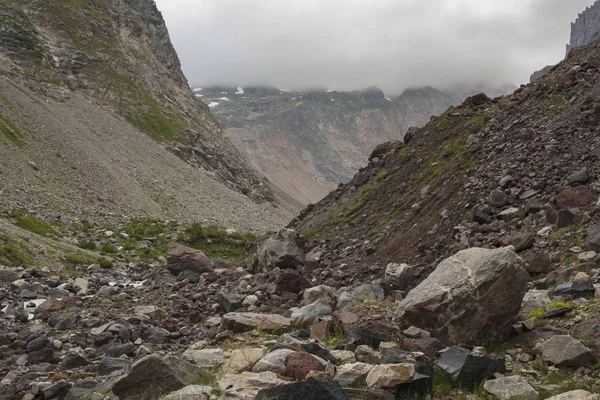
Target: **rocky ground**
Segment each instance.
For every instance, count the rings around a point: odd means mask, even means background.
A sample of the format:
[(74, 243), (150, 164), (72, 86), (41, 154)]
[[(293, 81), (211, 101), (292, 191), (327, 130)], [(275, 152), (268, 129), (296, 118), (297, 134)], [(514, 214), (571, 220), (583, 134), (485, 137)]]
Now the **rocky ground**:
[[(471, 248), (443, 261), (427, 279), (411, 291), (403, 291), (412, 271), (408, 265), (390, 264), (373, 283), (347, 286), (338, 283), (351, 271), (341, 266), (326, 268), (323, 249), (313, 248), (296, 232), (285, 229), (253, 246), (248, 243), (257, 238), (247, 237), (249, 253), (238, 250), (246, 240), (226, 233), (145, 221), (130, 224), (111, 231), (96, 226), (71, 238), (73, 242), (104, 255), (96, 263), (73, 265), (57, 272), (37, 267), (0, 269), (0, 300), (2, 308), (0, 336), (0, 397), (8, 399), (103, 399), (362, 399), (471, 398), (576, 399), (597, 399), (600, 392), (600, 279), (595, 265), (585, 273), (574, 267), (555, 271), (556, 286), (546, 280), (531, 280), (524, 263), (511, 246), (494, 250)], [(201, 251), (172, 243), (176, 240), (193, 245), (221, 258), (210, 258)]]

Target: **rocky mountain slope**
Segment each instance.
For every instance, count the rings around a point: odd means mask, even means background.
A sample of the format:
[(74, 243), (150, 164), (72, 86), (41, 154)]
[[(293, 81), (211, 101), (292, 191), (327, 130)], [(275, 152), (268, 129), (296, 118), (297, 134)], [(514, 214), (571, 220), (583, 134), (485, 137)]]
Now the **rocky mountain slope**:
[[(566, 45), (566, 57), (575, 48), (591, 43), (600, 37), (600, 1), (596, 1), (593, 5), (586, 8), (583, 12), (579, 14), (575, 22), (571, 24), (571, 31), (569, 44)], [(548, 65), (541, 70), (537, 71), (531, 75), (530, 82), (533, 82), (540, 77), (548, 73), (555, 65)]]
[(116, 1), (7, 1), (0, 3), (0, 65), (1, 81), (0, 147), (2, 171), (0, 190), (3, 208), (23, 207), (48, 217), (49, 211), (103, 219), (112, 216), (155, 216), (177, 218), (184, 217), (233, 228), (264, 231), (278, 225), (281, 215), (288, 216), (290, 211), (270, 207), (276, 198), (267, 181), (259, 176), (227, 139), (205, 105), (196, 101), (180, 68), (179, 60), (172, 46), (161, 15), (153, 1), (140, 0)]
[[(266, 238), (174, 222), (132, 221), (111, 225), (43, 223), (31, 215), (12, 213), (14, 238), (1, 236), (0, 262), (11, 266), (0, 270), (0, 397), (8, 399), (177, 399), (302, 400), (496, 398), (598, 400), (600, 392), (600, 237), (598, 167), (600, 105), (600, 41), (572, 51), (567, 60), (540, 79), (499, 100), (478, 94), (433, 119), (404, 143), (396, 141), (379, 145), (354, 179), (302, 213), (290, 226), (302, 232), (285, 228)], [(60, 272), (36, 265), (33, 256), (52, 245), (65, 254)], [(43, 236), (46, 248), (29, 249), (28, 238)]]
[(571, 24), (571, 31), (570, 40), (566, 50), (567, 56), (575, 48), (591, 43), (600, 37), (600, 1), (596, 1), (593, 5), (586, 8), (586, 10), (579, 14), (575, 22)]
[[(452, 105), (460, 103), (466, 96), (477, 92), (472, 89), (458, 88), (451, 91), (440, 91), (429, 87), (407, 90), (397, 97), (387, 98), (381, 90), (376, 88), (353, 92), (319, 91), (283, 91), (273, 88), (244, 88), (211, 87), (195, 89), (196, 96), (211, 107), (212, 112), (224, 128), (228, 137), (253, 165), (274, 183), (303, 204), (311, 203), (319, 200), (341, 183), (349, 181), (358, 169), (366, 164), (368, 154), (379, 143), (390, 140), (401, 140), (408, 128), (425, 124), (432, 115), (438, 115)], [(489, 90), (491, 97), (513, 91), (508, 86)]]

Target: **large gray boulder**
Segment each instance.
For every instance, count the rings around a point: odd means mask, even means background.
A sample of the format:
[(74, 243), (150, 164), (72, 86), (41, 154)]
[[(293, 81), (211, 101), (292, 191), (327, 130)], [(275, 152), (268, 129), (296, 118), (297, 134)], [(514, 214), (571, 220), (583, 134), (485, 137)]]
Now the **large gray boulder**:
[(487, 381), (484, 384), (484, 390), (493, 395), (500, 400), (511, 400), (515, 399), (526, 400), (538, 400), (539, 394), (529, 383), (526, 379), (519, 375), (515, 375)]
[(142, 398), (146, 396), (151, 397), (153, 396), (160, 397), (187, 386), (187, 377), (181, 375), (157, 355), (149, 355), (139, 360), (131, 366), (129, 370), (116, 381), (112, 388), (113, 393), (120, 398), (132, 398), (137, 397)]
[(177, 276), (182, 272), (188, 270), (193, 271), (199, 274), (213, 271), (213, 263), (202, 251), (187, 247), (177, 243), (174, 243), (169, 246), (167, 254), (167, 268), (173, 275)]
[(289, 268), (297, 268), (303, 265), (305, 261), (304, 245), (305, 241), (303, 237), (294, 230), (283, 228), (275, 235), (268, 239), (258, 247), (257, 257), (260, 268), (264, 270), (270, 270), (277, 267), (284, 269)]
[(512, 247), (492, 249), (474, 248), (461, 251), (441, 262), (430, 276), (408, 293), (406, 298), (398, 305), (395, 315), (395, 321), (404, 329), (413, 325), (428, 331), (447, 345), (459, 345), (489, 343), (490, 340), (506, 338), (510, 333), (513, 319), (519, 312), (526, 289), (528, 275), (525, 269), (525, 263), (514, 251)]
[(543, 361), (561, 367), (566, 367), (577, 368), (587, 366), (595, 362), (594, 356), (590, 349), (585, 346), (578, 340), (573, 339), (570, 335), (556, 335), (537, 346), (541, 354)]

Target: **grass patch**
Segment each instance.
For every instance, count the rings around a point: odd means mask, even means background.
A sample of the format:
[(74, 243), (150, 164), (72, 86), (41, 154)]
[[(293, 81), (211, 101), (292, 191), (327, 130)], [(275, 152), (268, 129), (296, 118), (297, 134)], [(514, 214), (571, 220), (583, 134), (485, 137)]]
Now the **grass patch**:
[(432, 394), (432, 398), (444, 398), (450, 395), (455, 387), (454, 383), (450, 375), (440, 368), (436, 366), (433, 369), (433, 374), (432, 378), (433, 382)]
[(545, 308), (539, 308), (529, 313), (526, 318), (527, 319), (533, 318), (542, 319), (544, 314), (545, 314), (546, 310)]
[(0, 234), (0, 264), (11, 266), (28, 266), (33, 264), (33, 256), (28, 246), (23, 242), (17, 241), (4, 234)]
[(7, 119), (4, 116), (0, 115), (0, 132), (11, 142), (18, 147), (23, 148), (23, 143), (22, 139), (23, 137), (19, 129)]
[(21, 228), (31, 232), (45, 237), (49, 237), (53, 236), (62, 237), (62, 235), (53, 227), (47, 223), (35, 217), (36, 216), (24, 215), (18, 213), (16, 217), (16, 221), (15, 225)]
[(251, 233), (230, 233), (218, 227), (214, 226), (205, 227), (199, 223), (194, 223), (186, 229), (185, 234), (180, 237), (180, 241), (193, 248), (200, 249), (210, 257), (229, 259), (239, 259), (244, 256), (247, 243), (258, 240), (257, 236)]

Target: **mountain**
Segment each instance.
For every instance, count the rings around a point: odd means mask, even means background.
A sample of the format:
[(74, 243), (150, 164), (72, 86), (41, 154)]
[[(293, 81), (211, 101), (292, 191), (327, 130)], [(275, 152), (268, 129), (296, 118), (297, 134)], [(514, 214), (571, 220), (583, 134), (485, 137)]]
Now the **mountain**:
[(591, 43), (600, 37), (600, 1), (596, 1), (594, 4), (586, 8), (583, 12), (579, 14), (575, 22), (571, 24), (571, 32), (569, 44), (567, 46), (566, 53), (567, 57), (571, 51), (576, 48)]
[[(211, 107), (212, 112), (223, 127), (227, 136), (257, 169), (272, 182), (301, 203), (308, 204), (319, 200), (341, 183), (348, 182), (359, 168), (365, 165), (370, 151), (379, 143), (390, 140), (401, 140), (409, 127), (424, 125), (432, 115), (438, 115), (454, 104), (460, 103), (467, 95), (476, 93), (478, 89), (457, 87), (445, 92), (429, 87), (409, 89), (397, 97), (389, 98), (379, 88), (370, 88), (362, 91), (346, 92), (320, 90), (302, 91), (285, 91), (274, 88), (260, 87), (207, 87), (195, 89), (196, 96)], [(503, 87), (490, 90), (491, 95), (506, 94), (515, 88)]]
[(102, 219), (125, 215), (188, 218), (235, 228), (267, 230), (291, 214), (283, 207), (274, 208), (277, 196), (266, 181), (249, 165), (226, 137), (207, 106), (196, 100), (180, 67), (180, 62), (172, 46), (161, 14), (152, 0), (73, 0), (27, 1), (5, 0), (0, 5), (0, 73), (1, 99), (0, 136), (1, 200), (4, 209), (23, 208), (48, 216), (50, 211)]
[[(586, 45), (600, 38), (600, 1), (596, 1), (593, 5), (586, 8), (583, 12), (578, 15), (575, 22), (571, 24), (571, 31), (569, 44), (566, 45), (566, 57), (568, 57), (571, 51), (578, 47)], [(531, 75), (530, 82), (534, 81), (540, 77), (548, 73), (553, 67), (553, 65), (549, 65)]]
[[(476, 96), (434, 118), (414, 134), (407, 146), (397, 142), (379, 146), (367, 167), (361, 169), (351, 182), (341, 186), (315, 205), (309, 207), (290, 225), (330, 250), (330, 262), (354, 266), (348, 273), (366, 274), (370, 267), (395, 262), (430, 268), (443, 258), (469, 246), (492, 247), (514, 243), (525, 259), (532, 260), (540, 253), (546, 238), (535, 234), (548, 226), (553, 232), (551, 260), (557, 266), (573, 263), (571, 247), (580, 245), (588, 226), (598, 219), (594, 209), (597, 199), (598, 157), (600, 138), (596, 133), (600, 100), (597, 95), (600, 60), (600, 42), (585, 47), (574, 49), (567, 60), (536, 81), (501, 99), (492, 100), (482, 95)], [(370, 242), (375, 254), (364, 257), (363, 248), (352, 243)], [(572, 234), (574, 242), (567, 240)], [(362, 276), (363, 281), (371, 278)]]

